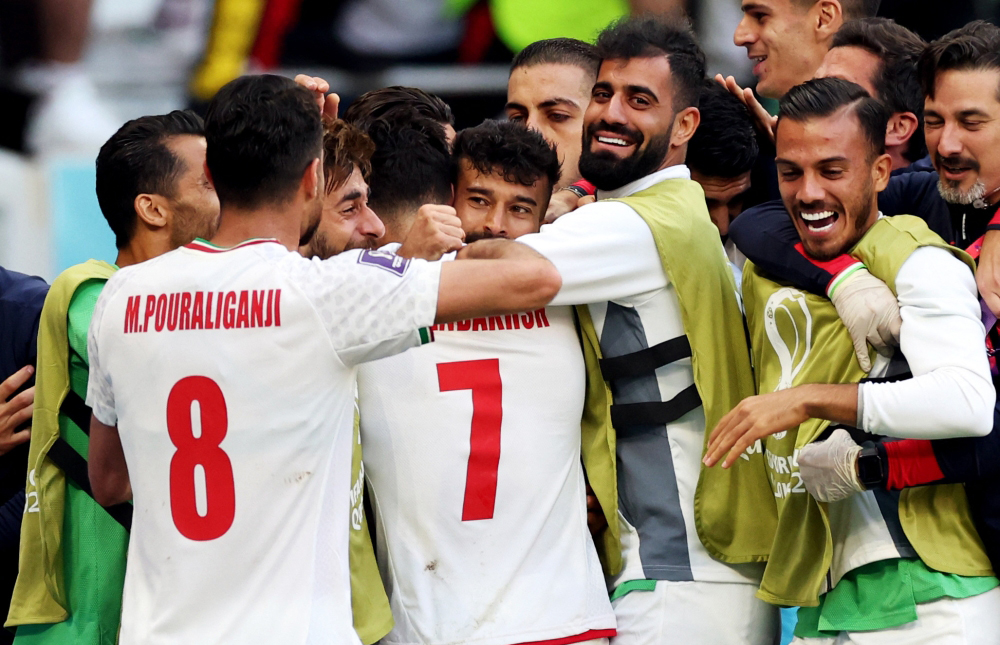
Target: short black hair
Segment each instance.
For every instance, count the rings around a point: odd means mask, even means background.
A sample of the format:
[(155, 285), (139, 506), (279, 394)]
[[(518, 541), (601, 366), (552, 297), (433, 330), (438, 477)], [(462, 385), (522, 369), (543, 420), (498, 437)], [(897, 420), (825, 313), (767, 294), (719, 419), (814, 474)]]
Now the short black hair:
[[(935, 84), (937, 77), (941, 72), (953, 70), (963, 71), (996, 70), (1000, 71), (1000, 28), (982, 20), (977, 20), (950, 32), (930, 44), (926, 49), (918, 64), (918, 72), (924, 95), (933, 99), (935, 94)], [(1000, 84), (998, 84), (998, 100), (1000, 100)]]
[(624, 17), (611, 24), (599, 34), (596, 44), (596, 49), (602, 61), (664, 56), (668, 58), (673, 89), (673, 108), (676, 113), (686, 108), (698, 106), (698, 100), (705, 74), (705, 56), (697, 42), (690, 23), (686, 18), (674, 17), (670, 19), (646, 15), (634, 17)]
[(164, 115), (144, 116), (127, 122), (102, 146), (96, 160), (96, 193), (101, 210), (115, 236), (117, 249), (121, 249), (128, 245), (135, 233), (137, 218), (134, 203), (139, 194), (157, 194), (170, 198), (174, 196), (176, 179), (185, 171), (183, 163), (167, 145), (171, 137), (185, 135), (204, 136), (204, 123), (198, 115), (188, 110), (176, 110)]
[(455, 138), (452, 155), (452, 183), (457, 181), (461, 161), (466, 160), (482, 175), (500, 175), (505, 181), (530, 186), (540, 179), (547, 180), (550, 189), (557, 184), (560, 176), (560, 163), (555, 150), (541, 134), (517, 122), (488, 119), (478, 126), (462, 130)]
[(392, 86), (367, 92), (352, 102), (343, 115), (344, 120), (366, 131), (374, 121), (381, 118), (395, 119), (399, 114), (417, 114), (442, 124), (454, 125), (454, 117), (450, 106), (439, 97), (417, 88), (401, 86)]
[(601, 60), (594, 45), (572, 38), (552, 38), (534, 42), (519, 52), (514, 58), (510, 68), (510, 73), (521, 67), (528, 67), (543, 64), (565, 64), (574, 65), (581, 68), (592, 76), (596, 77), (600, 66)]
[(690, 169), (709, 177), (735, 178), (751, 170), (757, 160), (759, 148), (752, 118), (743, 103), (718, 83), (712, 80), (706, 80), (701, 93), (699, 106), (701, 121), (688, 145), (686, 163)]
[(863, 135), (870, 145), (872, 158), (885, 153), (885, 139), (889, 116), (889, 112), (883, 104), (870, 96), (864, 88), (852, 82), (836, 78), (820, 78), (810, 80), (791, 89), (780, 101), (778, 128), (783, 120), (802, 122), (815, 118), (829, 117), (842, 108), (849, 107), (858, 119)]
[[(841, 0), (841, 4), (845, 20), (849, 20), (872, 17), (876, 15), (880, 6), (881, 0)], [(818, 0), (797, 0), (801, 4), (808, 7), (813, 6)]]
[(205, 130), (207, 142), (207, 162), (221, 205), (231, 204), (247, 208), (283, 202), (293, 195), (305, 171), (313, 160), (321, 157), (323, 130), (319, 108), (310, 92), (290, 79), (274, 75), (241, 76), (223, 86), (209, 104), (205, 120)]
[(877, 97), (891, 113), (909, 112), (916, 115), (920, 125), (909, 140), (905, 157), (912, 162), (922, 159), (927, 153), (923, 129), (924, 94), (917, 74), (917, 64), (927, 44), (922, 38), (910, 30), (890, 19), (878, 17), (853, 20), (844, 24), (834, 37), (831, 48), (844, 47), (857, 47), (869, 52), (881, 60), (873, 82)]
[(377, 119), (368, 127), (368, 135), (375, 144), (375, 151), (371, 158), (370, 189), (369, 205), (381, 218), (391, 218), (412, 213), (425, 203), (447, 204), (451, 196), (450, 152), (443, 128), (437, 121), (411, 112)]

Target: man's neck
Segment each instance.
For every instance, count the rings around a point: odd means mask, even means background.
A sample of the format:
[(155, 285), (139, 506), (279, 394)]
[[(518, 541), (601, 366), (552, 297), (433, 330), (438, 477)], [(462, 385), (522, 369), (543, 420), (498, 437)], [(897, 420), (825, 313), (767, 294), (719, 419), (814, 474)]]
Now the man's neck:
[(115, 263), (120, 268), (146, 261), (172, 250), (169, 240), (169, 234), (165, 232), (149, 233), (142, 231), (137, 231), (127, 246), (119, 250)]
[(221, 211), (219, 228), (210, 241), (214, 245), (222, 247), (232, 247), (248, 239), (259, 238), (274, 238), (291, 251), (298, 250), (301, 233), (300, 224), (301, 218), (295, 215), (296, 208), (301, 209), (301, 205), (294, 201), (291, 205), (269, 206), (252, 209), (247, 209), (231, 206), (224, 206)]

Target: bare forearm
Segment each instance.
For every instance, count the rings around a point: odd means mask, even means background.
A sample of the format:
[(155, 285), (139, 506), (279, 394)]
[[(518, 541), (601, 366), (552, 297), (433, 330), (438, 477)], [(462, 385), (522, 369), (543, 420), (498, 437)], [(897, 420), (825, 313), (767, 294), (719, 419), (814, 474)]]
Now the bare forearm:
[(132, 495), (128, 470), (116, 426), (109, 426), (92, 417), (91, 422), (90, 442), (88, 452), (88, 473), (93, 494), (96, 501), (104, 506), (110, 506), (130, 500)]
[(825, 419), (834, 422), (852, 426), (856, 425), (857, 417), (858, 384), (811, 384), (800, 386), (805, 415), (809, 418)]
[(445, 263), (442, 269), (436, 323), (451, 322), (479, 316), (502, 315), (541, 308), (550, 302), (561, 286), (561, 279), (558, 272), (550, 262), (536, 254), (525, 259), (519, 259), (460, 261)]
[(524, 244), (504, 239), (492, 239), (490, 240), (479, 240), (462, 248), (456, 255), (456, 259), (476, 259), (489, 260), (512, 259), (539, 259), (544, 258), (538, 252)]

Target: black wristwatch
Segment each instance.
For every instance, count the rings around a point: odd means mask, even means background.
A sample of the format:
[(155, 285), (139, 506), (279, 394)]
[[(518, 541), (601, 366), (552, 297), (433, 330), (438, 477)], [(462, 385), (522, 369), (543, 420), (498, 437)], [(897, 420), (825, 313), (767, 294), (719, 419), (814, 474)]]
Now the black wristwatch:
[(867, 489), (879, 488), (884, 486), (887, 478), (887, 466), (886, 461), (877, 446), (873, 446), (863, 447), (858, 455), (856, 463), (858, 477), (863, 486)]

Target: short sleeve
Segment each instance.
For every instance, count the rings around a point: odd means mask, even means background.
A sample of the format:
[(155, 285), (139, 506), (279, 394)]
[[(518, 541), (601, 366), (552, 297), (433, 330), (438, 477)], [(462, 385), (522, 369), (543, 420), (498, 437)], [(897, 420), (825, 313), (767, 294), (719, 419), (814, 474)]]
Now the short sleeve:
[(101, 360), (101, 352), (104, 340), (101, 335), (102, 323), (107, 304), (117, 290), (113, 276), (97, 300), (90, 323), (87, 340), (87, 352), (89, 360), (89, 375), (86, 401), (96, 419), (106, 425), (113, 426), (117, 424), (117, 417), (114, 394), (110, 377)]
[(632, 208), (620, 202), (600, 202), (581, 208), (558, 219), (552, 224), (543, 227), (540, 233), (522, 236), (516, 240), (529, 246), (552, 262), (562, 276), (562, 288), (550, 305), (579, 305), (610, 301), (620, 301), (667, 286), (668, 282), (650, 228)]
[(311, 260), (297, 264), (295, 281), (312, 302), (339, 357), (346, 364), (353, 365), (396, 354), (429, 340), (429, 330), (435, 321), (441, 268), (440, 264), (400, 257), (390, 252), (379, 250), (348, 251), (326, 260)]

